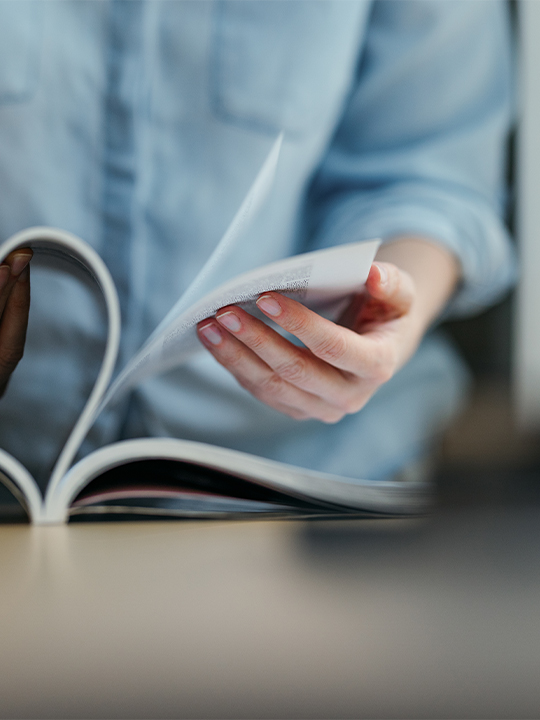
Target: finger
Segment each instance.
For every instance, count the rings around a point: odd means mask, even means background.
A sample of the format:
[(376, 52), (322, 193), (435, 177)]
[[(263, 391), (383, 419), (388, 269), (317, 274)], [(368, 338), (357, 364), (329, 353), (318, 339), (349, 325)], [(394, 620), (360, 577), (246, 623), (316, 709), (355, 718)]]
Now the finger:
[(11, 288), (8, 286), (11, 276), (11, 272), (10, 267), (6, 264), (1, 264), (0, 267), (0, 317)]
[(294, 300), (274, 292), (268, 292), (258, 298), (257, 304), (261, 311), (281, 327), (295, 336), (318, 358), (328, 364), (356, 378), (376, 379), (384, 382), (392, 363), (391, 348), (368, 334), (360, 335), (318, 315)]
[(237, 307), (227, 307), (216, 313), (216, 320), (232, 334), (250, 349), (283, 380), (299, 388), (324, 399), (331, 405), (340, 406), (343, 400), (350, 392), (350, 382), (341, 371), (324, 362), (305, 349), (296, 346), (259, 320)]
[(398, 318), (408, 312), (413, 302), (415, 295), (414, 283), (410, 275), (391, 263), (375, 262), (371, 268), (366, 283), (366, 289), (370, 297), (382, 302), (388, 313)]
[(29, 269), (27, 265), (20, 274), (7, 299), (0, 325), (0, 393), (4, 392), (9, 378), (23, 355), (26, 336), (30, 303), (30, 290)]
[(311, 394), (287, 382), (276, 373), (250, 349), (238, 340), (212, 319), (201, 323), (198, 328), (199, 338), (216, 359), (223, 366), (235, 377), (239, 384), (260, 400), (271, 407), (296, 419), (313, 418), (328, 422), (335, 422), (343, 417), (343, 413), (331, 406), (319, 397)]
[(27, 266), (33, 254), (29, 248), (22, 248), (14, 251), (8, 255), (0, 266), (0, 315), (1, 315), (11, 291), (20, 275)]

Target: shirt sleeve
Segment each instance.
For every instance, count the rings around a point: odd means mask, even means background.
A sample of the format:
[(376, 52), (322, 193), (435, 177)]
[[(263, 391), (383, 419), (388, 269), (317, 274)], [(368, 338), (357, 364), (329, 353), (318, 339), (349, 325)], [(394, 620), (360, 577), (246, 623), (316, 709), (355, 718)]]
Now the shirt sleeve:
[(472, 312), (489, 304), (510, 286), (515, 274), (514, 253), (505, 225), (507, 137), (513, 114), (511, 37), (507, 3), (491, 0), (384, 0), (374, 3), (355, 83), (336, 133), (312, 185), (309, 203), (315, 246), (322, 247), (369, 237), (391, 238), (402, 235), (421, 235), (442, 244), (458, 257), (462, 270), (462, 282), (448, 310), (454, 315)]

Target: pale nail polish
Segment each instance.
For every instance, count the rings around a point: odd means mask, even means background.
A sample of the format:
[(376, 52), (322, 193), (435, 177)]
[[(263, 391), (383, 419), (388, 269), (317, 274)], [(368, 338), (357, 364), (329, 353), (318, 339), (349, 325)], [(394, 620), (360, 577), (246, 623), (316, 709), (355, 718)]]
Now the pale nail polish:
[(275, 317), (281, 314), (282, 309), (278, 302), (272, 297), (268, 295), (263, 295), (255, 302), (262, 311), (271, 316)]
[(237, 332), (241, 329), (242, 325), (237, 315), (231, 311), (227, 311), (227, 312), (217, 315), (216, 319), (229, 330), (233, 332)]
[(222, 335), (218, 328), (213, 324), (209, 324), (199, 328), (199, 332), (203, 335), (205, 339), (209, 341), (211, 344), (216, 345), (220, 344), (222, 340)]

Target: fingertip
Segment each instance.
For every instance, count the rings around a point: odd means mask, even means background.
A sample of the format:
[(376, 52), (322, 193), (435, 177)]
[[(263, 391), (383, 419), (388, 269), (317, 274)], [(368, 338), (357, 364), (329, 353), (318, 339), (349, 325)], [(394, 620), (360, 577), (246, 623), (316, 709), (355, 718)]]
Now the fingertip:
[(197, 329), (198, 333), (205, 345), (209, 346), (216, 346), (222, 343), (223, 336), (219, 326), (215, 322), (209, 321), (198, 326)]
[(268, 293), (265, 293), (258, 298), (256, 302), (257, 306), (266, 314), (274, 318), (278, 316), (282, 313), (282, 308), (276, 297)]
[(29, 249), (25, 249), (20, 251), (16, 251), (11, 259), (10, 268), (11, 266), (11, 274), (14, 278), (18, 278), (21, 274), (27, 267), (29, 263), (33, 256), (33, 251)]
[(370, 294), (376, 295), (381, 291), (386, 291), (388, 286), (389, 279), (388, 270), (383, 263), (374, 262), (371, 267), (366, 282), (366, 286)]
[(381, 263), (376, 262), (372, 265), (376, 268), (379, 276), (379, 281), (380, 285), (386, 285), (388, 282), (388, 270), (385, 265)]

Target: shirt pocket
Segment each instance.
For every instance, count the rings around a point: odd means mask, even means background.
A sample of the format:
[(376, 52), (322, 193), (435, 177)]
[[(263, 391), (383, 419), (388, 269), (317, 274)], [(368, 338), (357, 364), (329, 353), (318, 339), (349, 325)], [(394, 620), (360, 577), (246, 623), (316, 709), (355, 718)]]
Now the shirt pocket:
[(247, 2), (243, 0), (222, 0), (216, 7), (211, 67), (211, 97), (213, 112), (221, 120), (249, 126), (253, 129), (273, 133), (283, 130), (290, 135), (302, 135), (320, 125), (334, 113), (336, 106), (340, 106), (351, 80), (358, 53), (359, 4), (346, 2), (291, 0), (284, 2)]
[(28, 100), (33, 96), (37, 87), (38, 79), (41, 39), (42, 9), (42, 2), (29, 0), (9, 0), (0, 2), (0, 105)]

